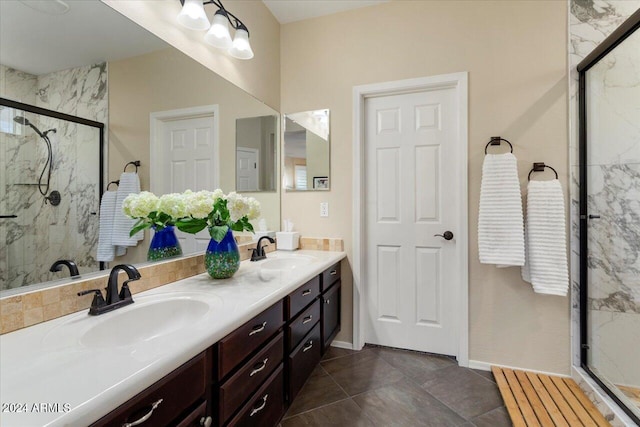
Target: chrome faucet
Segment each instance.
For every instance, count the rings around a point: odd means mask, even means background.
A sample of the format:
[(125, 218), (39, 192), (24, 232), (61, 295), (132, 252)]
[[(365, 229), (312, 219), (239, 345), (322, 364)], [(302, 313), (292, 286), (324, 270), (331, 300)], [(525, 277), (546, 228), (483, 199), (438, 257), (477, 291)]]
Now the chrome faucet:
[[(132, 295), (128, 286), (129, 282), (141, 279), (139, 271), (133, 265), (127, 264), (122, 264), (114, 266), (109, 276), (108, 283), (106, 290), (106, 302), (100, 289), (95, 289), (83, 291), (76, 295), (81, 296), (91, 293), (95, 293), (89, 312), (90, 315), (99, 315), (133, 303)], [(118, 277), (120, 269), (128, 274), (128, 280), (125, 280), (119, 292), (118, 291)]]
[(256, 261), (261, 260), (266, 258), (265, 251), (264, 253), (264, 248), (261, 244), (261, 243), (263, 239), (267, 239), (271, 244), (275, 243), (274, 239), (268, 236), (263, 236), (259, 238), (255, 248), (249, 249), (253, 251), (252, 252), (251, 261)]
[(62, 267), (64, 266), (68, 267), (69, 271), (71, 277), (75, 277), (79, 276), (79, 271), (77, 265), (74, 261), (70, 260), (58, 260), (52, 264), (49, 271), (52, 272), (57, 272), (62, 271)]

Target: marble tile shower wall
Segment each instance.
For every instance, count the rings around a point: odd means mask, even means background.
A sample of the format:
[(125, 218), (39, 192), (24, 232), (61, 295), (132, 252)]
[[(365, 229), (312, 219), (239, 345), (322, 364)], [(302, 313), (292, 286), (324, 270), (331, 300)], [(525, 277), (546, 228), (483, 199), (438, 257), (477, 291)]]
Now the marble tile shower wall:
[[(0, 283), (7, 288), (56, 279), (60, 273), (48, 273), (49, 266), (62, 256), (76, 261), (81, 272), (96, 270), (95, 256), (98, 232), (98, 216), (90, 213), (98, 211), (99, 179), (97, 172), (97, 160), (99, 153), (99, 131), (91, 127), (33, 114), (25, 114), (41, 130), (56, 128), (58, 132), (49, 135), (52, 139), (54, 163), (49, 191), (57, 189), (63, 196), (59, 206), (46, 205), (36, 185), (15, 185), (37, 182), (46, 158), (46, 144), (33, 132), (27, 131), (18, 136), (1, 132), (0, 193), (2, 211), (19, 215), (15, 220), (5, 221), (0, 229), (0, 260)], [(105, 63), (35, 76), (0, 65), (0, 96), (60, 112), (105, 123), (108, 119), (107, 68)]]
[[(589, 163), (589, 179), (591, 183), (589, 198), (590, 209), (599, 212), (603, 218), (614, 218), (613, 221), (592, 223), (593, 229), (589, 244), (593, 252), (590, 261), (591, 282), (598, 283), (598, 289), (590, 302), (591, 315), (599, 335), (595, 337), (610, 352), (630, 356), (629, 349), (619, 348), (625, 342), (640, 342), (638, 335), (640, 323), (638, 274), (640, 250), (637, 243), (640, 239), (637, 214), (640, 201), (639, 185), (640, 173), (638, 164), (624, 154), (627, 150), (624, 145), (631, 142), (624, 135), (607, 133), (601, 144), (602, 150), (599, 160), (592, 156)], [(616, 28), (640, 7), (640, 0), (570, 0), (569, 45), (571, 201), (572, 328), (573, 365), (580, 366), (579, 349), (579, 259), (579, 163), (578, 116), (578, 74), (575, 67), (583, 59)], [(612, 72), (606, 74), (600, 84), (611, 94), (620, 90), (628, 95), (627, 100), (631, 100), (631, 90), (638, 92), (640, 82), (621, 81), (618, 73), (611, 68)], [(620, 267), (624, 263), (628, 273), (635, 274), (636, 280), (634, 290), (628, 289), (631, 283)], [(610, 410), (594, 395), (594, 399), (603, 413), (610, 415)], [(613, 117), (620, 117), (619, 112), (613, 112)], [(608, 336), (608, 342), (601, 339)], [(602, 185), (606, 177), (607, 185)], [(635, 348), (636, 355), (640, 348)], [(617, 106), (624, 108), (622, 103)]]

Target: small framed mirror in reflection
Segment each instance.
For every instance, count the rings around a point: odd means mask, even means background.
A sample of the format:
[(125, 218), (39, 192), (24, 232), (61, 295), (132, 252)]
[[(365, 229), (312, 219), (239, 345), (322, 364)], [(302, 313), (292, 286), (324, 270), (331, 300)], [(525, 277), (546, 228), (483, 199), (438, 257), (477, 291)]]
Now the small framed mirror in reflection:
[(330, 189), (330, 113), (328, 109), (322, 109), (284, 115), (284, 139), (283, 186), (286, 191), (326, 191)]
[(276, 192), (277, 166), (277, 116), (271, 115), (236, 119), (236, 192)]

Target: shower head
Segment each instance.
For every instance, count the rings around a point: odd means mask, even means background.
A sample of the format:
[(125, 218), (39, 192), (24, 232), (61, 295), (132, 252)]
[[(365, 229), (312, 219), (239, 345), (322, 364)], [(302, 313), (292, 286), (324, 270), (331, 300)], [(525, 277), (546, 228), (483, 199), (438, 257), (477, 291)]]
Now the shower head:
[(22, 116), (15, 116), (13, 119), (15, 122), (24, 126), (28, 126), (32, 128), (40, 137), (44, 138), (44, 134), (27, 119), (26, 117)]

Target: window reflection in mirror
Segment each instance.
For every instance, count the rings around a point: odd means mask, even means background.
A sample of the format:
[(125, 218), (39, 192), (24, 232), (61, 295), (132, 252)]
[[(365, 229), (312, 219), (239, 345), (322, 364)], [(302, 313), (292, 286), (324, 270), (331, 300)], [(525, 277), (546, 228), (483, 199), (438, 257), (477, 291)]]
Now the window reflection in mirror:
[(272, 192), (276, 190), (277, 156), (276, 151), (277, 115), (264, 116), (236, 119), (236, 192)]
[(330, 189), (330, 113), (328, 109), (321, 109), (296, 113), (286, 114), (284, 122), (284, 167), (283, 185), (286, 191), (307, 191), (312, 190), (321, 191)]

